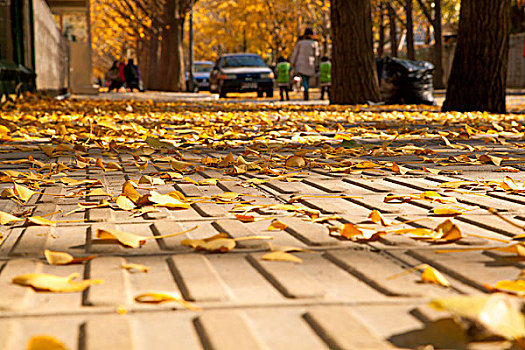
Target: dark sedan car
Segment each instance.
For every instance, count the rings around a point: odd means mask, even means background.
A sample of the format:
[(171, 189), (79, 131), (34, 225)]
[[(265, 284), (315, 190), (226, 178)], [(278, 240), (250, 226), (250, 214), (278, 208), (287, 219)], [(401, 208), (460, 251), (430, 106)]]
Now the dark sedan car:
[(261, 57), (256, 54), (227, 54), (218, 59), (210, 74), (210, 92), (219, 93), (220, 97), (225, 97), (228, 92), (257, 92), (258, 97), (262, 97), (264, 93), (269, 97), (273, 97), (274, 78), (274, 74)]
[[(210, 61), (195, 61), (194, 64), (193, 77), (194, 75), (194, 84), (193, 88), (194, 92), (199, 91), (209, 90), (209, 82), (210, 72), (212, 69), (214, 64)], [(188, 92), (190, 90), (189, 81), (189, 73), (188, 75), (189, 68), (185, 71), (186, 86)]]

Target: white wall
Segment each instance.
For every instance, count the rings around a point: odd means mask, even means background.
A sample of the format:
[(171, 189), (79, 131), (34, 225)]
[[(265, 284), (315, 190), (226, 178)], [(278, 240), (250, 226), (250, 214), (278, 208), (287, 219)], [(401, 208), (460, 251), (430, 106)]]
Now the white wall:
[(67, 55), (67, 46), (66, 41), (63, 37), (49, 8), (44, 0), (33, 0), (35, 41), (35, 68), (37, 76), (36, 82), (38, 90), (45, 90), (58, 91), (66, 88), (68, 84), (67, 79), (68, 66)]
[(507, 80), (507, 86), (511, 88), (525, 88), (525, 57), (523, 57), (523, 50), (525, 37), (525, 33), (521, 33), (519, 34), (511, 35), (510, 42), (509, 58), (509, 62)]

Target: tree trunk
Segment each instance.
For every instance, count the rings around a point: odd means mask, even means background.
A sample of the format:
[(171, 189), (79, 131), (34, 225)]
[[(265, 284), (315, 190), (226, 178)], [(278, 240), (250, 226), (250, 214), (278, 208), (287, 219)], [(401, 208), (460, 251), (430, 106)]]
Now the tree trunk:
[(331, 0), (332, 43), (333, 47), (332, 64), (332, 84), (330, 102), (334, 104), (359, 104), (379, 101), (380, 97), (375, 60), (373, 49), (371, 6), (369, 0)]
[(385, 35), (384, 6), (383, 1), (379, 1), (379, 39), (377, 52), (377, 56), (379, 57), (383, 57), (384, 53), (385, 39)]
[(452, 68), (446, 99), (443, 107), (443, 111), (486, 111), (496, 113), (506, 113), (505, 101), (510, 29), (510, 0), (462, 0), (461, 7), (457, 46)]
[(156, 58), (150, 61), (150, 70), (149, 78), (151, 87), (148, 88), (164, 91), (185, 91), (184, 65), (183, 46), (183, 26), (185, 16), (189, 9), (190, 0), (166, 0), (163, 6), (164, 18), (163, 26), (160, 31), (161, 41), (152, 40), (150, 57)]
[(444, 74), (443, 63), (443, 51), (442, 28), (442, 11), (441, 4), (442, 0), (436, 0), (435, 2), (433, 23), (435, 44), (434, 47), (434, 63), (435, 67), (434, 74), (434, 87), (437, 89), (441, 89), (445, 88)]
[(158, 37), (159, 35), (155, 30), (151, 37), (148, 47), (149, 54), (148, 63), (148, 73), (146, 81), (146, 88), (150, 90), (158, 90), (160, 85), (159, 78), (158, 70), (159, 66), (159, 41)]
[(390, 29), (390, 34), (391, 52), (391, 56), (396, 57), (398, 56), (398, 47), (397, 34), (396, 17), (395, 12), (393, 8), (390, 4), (387, 4), (388, 13)]
[(407, 46), (407, 58), (410, 60), (415, 60), (416, 58), (415, 54), (414, 41), (414, 35), (413, 12), (413, 0), (406, 0), (405, 8), (406, 14), (406, 26), (407, 32), (406, 36)]

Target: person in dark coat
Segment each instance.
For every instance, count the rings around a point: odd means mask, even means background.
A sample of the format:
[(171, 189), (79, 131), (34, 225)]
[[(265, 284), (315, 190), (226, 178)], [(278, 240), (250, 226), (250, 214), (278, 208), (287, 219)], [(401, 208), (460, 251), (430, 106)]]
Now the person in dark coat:
[(108, 88), (108, 92), (111, 92), (113, 89), (117, 91), (123, 86), (123, 81), (120, 77), (119, 72), (119, 61), (115, 60), (110, 68), (105, 75), (105, 78), (106, 84), (109, 84)]
[(140, 91), (142, 91), (141, 87), (140, 86), (140, 76), (138, 68), (134, 63), (134, 59), (128, 59), (128, 63), (127, 64), (124, 68), (124, 75), (127, 88), (129, 88), (132, 93), (134, 88), (135, 88)]

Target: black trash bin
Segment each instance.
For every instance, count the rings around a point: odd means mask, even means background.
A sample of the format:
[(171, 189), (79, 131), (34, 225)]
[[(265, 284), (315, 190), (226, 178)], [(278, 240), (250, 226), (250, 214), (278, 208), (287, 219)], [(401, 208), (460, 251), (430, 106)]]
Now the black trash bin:
[(405, 60), (397, 58), (385, 57), (376, 60), (379, 81), (382, 97), (385, 103), (394, 104), (418, 104), (435, 105), (435, 100), (433, 94), (433, 77), (434, 65), (425, 61), (415, 61)]

